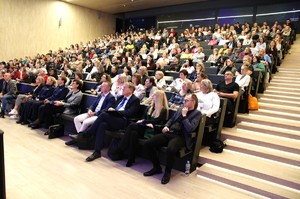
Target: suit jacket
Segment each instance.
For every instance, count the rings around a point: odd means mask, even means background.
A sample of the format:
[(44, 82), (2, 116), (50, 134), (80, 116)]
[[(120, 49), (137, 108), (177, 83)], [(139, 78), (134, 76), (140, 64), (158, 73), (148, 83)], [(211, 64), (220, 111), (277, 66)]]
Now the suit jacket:
[(57, 86), (54, 91), (52, 96), (47, 99), (50, 101), (57, 101), (64, 100), (69, 91), (69, 89), (64, 85), (62, 86)]
[(41, 101), (45, 100), (46, 99), (52, 95), (55, 88), (54, 86), (46, 85), (45, 84), (39, 92), (36, 98), (37, 98)]
[[(14, 80), (9, 80), (8, 82), (4, 81), (3, 82), (2, 93), (5, 95), (12, 95), (14, 98), (16, 95), (17, 89), (16, 84)], [(5, 88), (6, 85), (6, 90), (4, 90)]]
[(64, 105), (65, 108), (64, 113), (67, 114), (73, 114), (77, 112), (78, 112), (78, 107), (80, 107), (80, 105), (82, 98), (83, 95), (81, 91), (79, 91), (75, 93), (72, 91), (70, 91), (67, 96), (65, 100), (63, 101), (65, 102)]
[[(189, 150), (191, 150), (193, 145), (192, 134), (192, 133), (198, 126), (200, 122), (201, 114), (202, 113), (198, 110), (196, 109), (192, 111), (187, 115), (189, 116), (183, 120), (182, 121), (182, 132), (184, 136), (186, 144), (186, 148)], [(177, 111), (169, 120), (165, 125), (165, 126), (169, 128), (173, 123), (175, 123), (178, 118), (182, 113), (182, 108), (179, 108)]]
[[(124, 110), (120, 111), (118, 111), (118, 113), (128, 120), (128, 119), (133, 117), (138, 111), (140, 106), (140, 100), (136, 96), (132, 94), (132, 95), (128, 101), (126, 105)], [(125, 96), (120, 96), (117, 100), (115, 105), (114, 108), (116, 108), (120, 103), (124, 97)]]
[[(110, 93), (109, 92), (104, 100), (102, 105), (100, 111), (99, 110), (96, 114), (98, 117), (100, 113), (104, 111), (108, 110), (108, 108), (115, 106), (115, 101), (116, 103), (115, 97)], [(100, 93), (97, 98), (89, 108), (89, 110), (93, 111), (94, 113), (96, 109), (96, 107), (97, 107), (100, 100), (102, 96)]]
[(3, 77), (1, 80), (0, 78), (0, 92), (2, 92), (3, 85), (4, 81)]

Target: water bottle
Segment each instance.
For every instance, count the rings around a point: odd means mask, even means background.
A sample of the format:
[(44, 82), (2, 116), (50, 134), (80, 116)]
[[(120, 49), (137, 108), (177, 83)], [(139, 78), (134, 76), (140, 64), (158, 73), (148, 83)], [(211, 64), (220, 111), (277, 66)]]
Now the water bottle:
[(185, 174), (187, 177), (190, 173), (190, 163), (188, 160), (185, 166)]

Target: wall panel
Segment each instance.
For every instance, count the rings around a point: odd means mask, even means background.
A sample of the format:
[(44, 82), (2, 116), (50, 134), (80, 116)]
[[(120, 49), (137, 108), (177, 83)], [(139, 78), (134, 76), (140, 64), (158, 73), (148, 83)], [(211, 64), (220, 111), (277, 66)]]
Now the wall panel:
[[(0, 60), (6, 60), (23, 57), (27, 55), (33, 56), (37, 53), (44, 53), (51, 49), (56, 50), (60, 47), (64, 48), (70, 45), (81, 41), (86, 42), (108, 33), (115, 33), (115, 17), (112, 15), (62, 2), (54, 0), (0, 0), (0, 5), (1, 9), (0, 16)], [(59, 21), (61, 21), (61, 26), (59, 26)]]

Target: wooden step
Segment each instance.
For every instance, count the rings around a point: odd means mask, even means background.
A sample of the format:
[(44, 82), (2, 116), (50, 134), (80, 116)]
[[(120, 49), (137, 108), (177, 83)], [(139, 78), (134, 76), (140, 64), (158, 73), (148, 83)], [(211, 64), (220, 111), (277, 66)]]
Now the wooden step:
[[(300, 129), (292, 127), (291, 128), (287, 128), (287, 125), (279, 125), (268, 122), (262, 122), (258, 123), (257, 121), (249, 120), (245, 119), (239, 123), (235, 129), (244, 129), (245, 127), (249, 127), (246, 129), (251, 130), (252, 127), (254, 130), (255, 131), (261, 131), (264, 133), (279, 136), (297, 140), (298, 138), (300, 141)], [(224, 130), (228, 129), (229, 128), (224, 128)]]
[(273, 107), (278, 109), (279, 108), (285, 110), (300, 111), (300, 107), (298, 107), (286, 105), (274, 104), (276, 103), (272, 104), (267, 102), (261, 101), (259, 101), (259, 107)]
[(279, 118), (274, 117), (270, 116), (265, 116), (257, 114), (255, 112), (251, 112), (247, 115), (239, 115), (240, 120), (241, 118), (249, 120), (250, 118), (252, 121), (254, 120), (258, 122), (265, 121), (271, 122), (270, 125), (281, 125), (281, 124), (285, 126), (291, 126), (300, 129), (300, 124), (299, 120), (295, 120)]
[(300, 94), (299, 97), (291, 96), (287, 95), (286, 97), (286, 95), (282, 95), (281, 93), (272, 94), (268, 93), (264, 93), (260, 98), (260, 99), (263, 98), (270, 98), (274, 99), (289, 100), (299, 100)]
[(225, 148), (221, 154), (217, 154), (210, 152), (208, 147), (206, 147), (201, 150), (199, 160), (201, 164), (210, 163), (206, 160), (212, 160), (230, 165), (259, 173), (279, 179), (284, 179), (288, 182), (295, 185), (287, 185), (291, 188), (298, 188), (299, 190), (300, 184), (300, 167), (293, 166), (276, 161), (247, 154), (230, 150)]
[(291, 91), (285, 91), (271, 90), (267, 89), (264, 93), (263, 95), (266, 94), (272, 94), (276, 95), (287, 96), (300, 97), (300, 93)]
[(265, 96), (261, 96), (259, 101), (269, 101), (271, 103), (279, 103), (285, 105), (290, 105), (292, 106), (299, 107), (299, 103), (298, 100), (292, 99), (277, 99)]
[(295, 88), (280, 86), (275, 86), (269, 85), (268, 88), (268, 90), (272, 90), (270, 89), (275, 90), (280, 90), (285, 91), (296, 92), (300, 91), (300, 88)]
[[(240, 171), (240, 172), (224, 167), (217, 165), (207, 163), (197, 169), (197, 176), (209, 178), (219, 183), (223, 183), (233, 189), (241, 189), (241, 191), (245, 191), (252, 195), (253, 194), (270, 198), (273, 198), (281, 196), (288, 198), (293, 198), (297, 197), (300, 192), (299, 190), (295, 189), (266, 180), (259, 177), (254, 177)], [(226, 183), (230, 181), (232, 183)]]
[(299, 115), (300, 113), (300, 109), (296, 110), (292, 108), (286, 109), (279, 106), (266, 105), (266, 103), (259, 103), (259, 109), (258, 111), (264, 110), (265, 111), (274, 111), (288, 114)]
[(285, 87), (299, 89), (300, 87), (300, 85), (298, 84), (292, 83), (294, 84), (289, 83), (279, 82), (273, 82), (273, 81), (269, 84), (268, 85), (268, 89), (270, 86), (279, 87)]
[(260, 131), (250, 130), (246, 128), (242, 129), (241, 127), (241, 129), (237, 129), (237, 131), (236, 132), (224, 130), (222, 130), (222, 138), (223, 140), (228, 139), (233, 139), (238, 141), (242, 141), (246, 143), (254, 144), (255, 145), (264, 147), (268, 147), (275, 150), (281, 150), (281, 151), (293, 154), (298, 154), (300, 153), (299, 144), (299, 140), (292, 139), (287, 137), (284, 136), (286, 135), (279, 135), (267, 133), (261, 130)]
[(287, 84), (287, 83), (291, 84), (300, 83), (300, 80), (298, 79), (294, 80), (290, 79), (284, 79), (276, 78), (274, 77), (271, 82), (272, 83), (276, 83), (274, 82), (279, 83), (283, 83)]
[(260, 109), (256, 111), (250, 111), (250, 113), (254, 113), (260, 115), (275, 117), (280, 118), (294, 120), (299, 121), (300, 119), (300, 114), (296, 114), (284, 112), (275, 111), (269, 110), (265, 110), (261, 108), (262, 109)]
[(283, 150), (271, 148), (259, 145), (254, 142), (250, 143), (244, 142), (242, 139), (241, 141), (237, 139), (233, 136), (226, 138), (225, 142), (227, 146), (227, 148), (229, 147), (240, 148), (238, 149), (248, 150), (256, 153), (260, 153), (264, 154), (262, 155), (273, 156), (275, 160), (277, 157), (278, 161), (281, 157), (281, 162), (289, 163), (293, 165), (298, 165), (299, 167), (300, 161), (300, 154), (292, 153), (283, 151)]

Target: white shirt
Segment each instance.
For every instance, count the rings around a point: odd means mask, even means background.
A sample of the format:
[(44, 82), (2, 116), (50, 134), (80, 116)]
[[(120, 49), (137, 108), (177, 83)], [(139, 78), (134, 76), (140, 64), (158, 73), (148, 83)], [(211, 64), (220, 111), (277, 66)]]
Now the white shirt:
[(205, 93), (199, 92), (197, 93), (195, 93), (198, 99), (198, 105), (197, 109), (203, 114), (206, 114), (208, 118), (209, 117), (218, 111), (220, 106), (220, 99), (216, 92)]
[(166, 89), (166, 91), (172, 91), (172, 88), (175, 88), (176, 92), (180, 91), (182, 89), (182, 85), (184, 81), (180, 78), (176, 78)]
[(100, 111), (102, 106), (105, 99), (108, 94), (104, 95), (105, 94), (101, 94), (101, 97), (95, 110), (96, 113)]
[(249, 75), (245, 75), (243, 78), (243, 75), (239, 74), (241, 75), (236, 76), (235, 81), (241, 88), (243, 91), (245, 86), (246, 88), (249, 84), (250, 82), (250, 78), (251, 79)]

